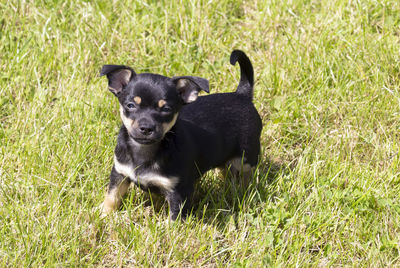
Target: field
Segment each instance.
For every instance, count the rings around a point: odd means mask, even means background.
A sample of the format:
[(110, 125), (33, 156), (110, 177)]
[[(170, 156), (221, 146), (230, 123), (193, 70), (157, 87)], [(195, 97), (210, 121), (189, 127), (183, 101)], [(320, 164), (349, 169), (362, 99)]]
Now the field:
[[(396, 0), (349, 1), (345, 0), (154, 1), (1, 1), (0, 6), (0, 266), (165, 266), (169, 267), (354, 266), (400, 266), (400, 2)], [(100, 218), (99, 206), (104, 199), (120, 122), (117, 99), (108, 91), (106, 78), (98, 76), (102, 64), (123, 64), (131, 66), (138, 72), (151, 72), (169, 76), (194, 75), (209, 79), (211, 93), (234, 91), (239, 81), (239, 68), (228, 63), (232, 49), (243, 49), (254, 64), (256, 82), (254, 102), (263, 120), (261, 161), (248, 189), (241, 189), (215, 171), (208, 172), (196, 188), (194, 211), (186, 222), (169, 222), (168, 207), (160, 198), (132, 188), (119, 211), (106, 218)]]

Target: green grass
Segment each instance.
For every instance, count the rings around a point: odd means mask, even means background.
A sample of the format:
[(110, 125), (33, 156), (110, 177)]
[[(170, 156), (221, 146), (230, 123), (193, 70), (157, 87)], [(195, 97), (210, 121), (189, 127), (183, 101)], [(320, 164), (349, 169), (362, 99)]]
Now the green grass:
[[(0, 6), (0, 266), (7, 266), (233, 266), (400, 266), (400, 90), (400, 1), (295, 0), (289, 1), (155, 1), (54, 1), (1, 1)], [(101, 220), (97, 208), (104, 198), (120, 121), (117, 100), (108, 92), (106, 79), (98, 77), (100, 67), (107, 63), (131, 65), (137, 72), (152, 72), (167, 75), (194, 75), (209, 78), (211, 93), (233, 91), (239, 80), (239, 68), (228, 65), (230, 52), (236, 48), (244, 50), (252, 60), (256, 73), (255, 103), (263, 119), (262, 161), (249, 189), (238, 189), (215, 172), (208, 173), (197, 187), (195, 211), (187, 222), (169, 222), (167, 204), (156, 200), (153, 205), (148, 195), (133, 187), (119, 212)]]

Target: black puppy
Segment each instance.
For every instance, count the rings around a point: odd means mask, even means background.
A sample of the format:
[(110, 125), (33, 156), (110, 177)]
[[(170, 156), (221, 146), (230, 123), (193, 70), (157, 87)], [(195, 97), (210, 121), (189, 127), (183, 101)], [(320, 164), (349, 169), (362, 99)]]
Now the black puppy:
[(119, 133), (107, 195), (102, 206), (104, 215), (117, 209), (131, 182), (143, 189), (161, 193), (165, 195), (170, 207), (171, 219), (175, 220), (181, 211), (182, 219), (186, 216), (190, 207), (190, 197), (193, 192), (195, 181), (204, 173), (212, 168), (230, 165), (232, 170), (245, 176), (251, 175), (251, 168), (256, 166), (260, 149), (259, 139), (262, 126), (261, 120), (252, 102), (253, 90), (253, 70), (250, 60), (242, 51), (236, 50), (231, 53), (230, 63), (234, 65), (238, 60), (241, 70), (241, 77), (236, 92), (198, 96), (199, 90), (209, 92), (209, 84), (207, 80), (199, 77), (187, 76), (168, 77), (149, 73), (136, 74), (129, 66), (104, 65), (100, 75), (107, 75), (110, 91), (118, 98), (120, 105), (120, 114), (123, 123)]

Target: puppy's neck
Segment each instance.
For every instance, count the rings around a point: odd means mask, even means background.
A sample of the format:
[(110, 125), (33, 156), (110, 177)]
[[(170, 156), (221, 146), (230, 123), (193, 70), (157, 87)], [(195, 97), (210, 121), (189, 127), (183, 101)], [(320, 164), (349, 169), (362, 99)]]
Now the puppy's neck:
[(144, 162), (153, 161), (161, 143), (157, 142), (152, 144), (140, 144), (130, 137), (129, 138), (129, 145), (135, 162), (139, 162), (144, 163)]

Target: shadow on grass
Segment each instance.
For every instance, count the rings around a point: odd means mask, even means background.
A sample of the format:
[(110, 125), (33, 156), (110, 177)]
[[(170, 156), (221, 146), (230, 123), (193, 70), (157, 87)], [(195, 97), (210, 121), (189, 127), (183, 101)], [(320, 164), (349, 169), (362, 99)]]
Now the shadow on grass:
[(267, 202), (274, 197), (274, 193), (275, 181), (281, 174), (285, 174), (289, 170), (279, 163), (274, 162), (269, 159), (260, 162), (255, 173), (248, 186), (244, 186), (238, 179), (234, 179), (229, 173), (226, 177), (221, 171), (217, 175), (215, 171), (208, 172), (197, 185), (193, 200), (193, 211), (192, 215), (205, 222), (212, 223), (224, 226), (226, 222), (230, 220), (232, 215), (235, 219), (241, 213), (254, 213), (258, 204)]
[[(274, 197), (275, 180), (282, 174), (287, 173), (289, 169), (278, 163), (266, 159), (260, 162), (254, 175), (251, 179), (248, 186), (244, 186), (239, 179), (235, 179), (229, 174), (225, 174), (221, 171), (213, 170), (209, 171), (200, 179), (195, 188), (195, 191), (191, 202), (192, 206), (192, 211), (191, 215), (195, 221), (201, 221), (210, 224), (215, 224), (223, 226), (230, 220), (232, 215), (235, 219), (241, 213), (253, 213), (258, 204), (266, 202)], [(130, 193), (128, 199), (132, 198), (132, 194), (137, 195), (139, 194), (144, 206), (148, 208), (152, 207), (154, 214), (165, 213), (165, 217), (168, 217), (168, 205), (163, 195), (153, 194), (139, 190), (135, 190), (136, 193)], [(125, 210), (130, 205), (125, 204), (121, 206), (121, 210)]]

